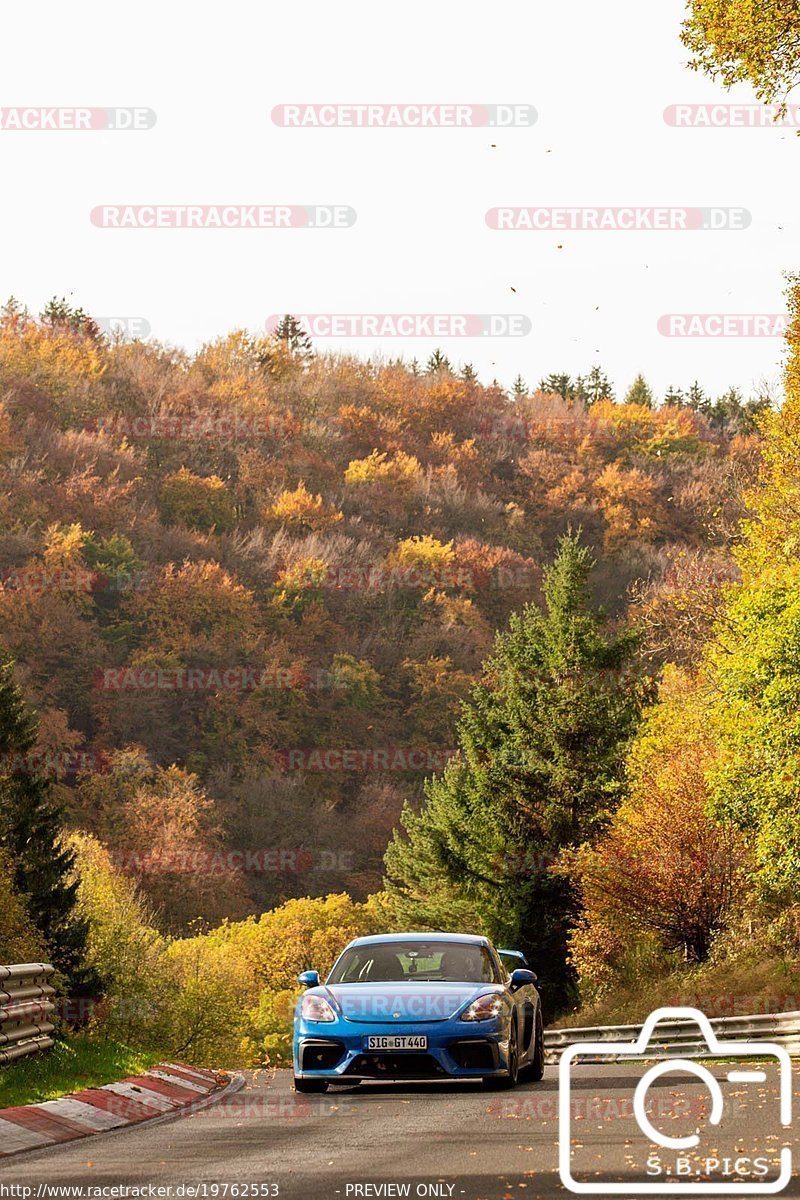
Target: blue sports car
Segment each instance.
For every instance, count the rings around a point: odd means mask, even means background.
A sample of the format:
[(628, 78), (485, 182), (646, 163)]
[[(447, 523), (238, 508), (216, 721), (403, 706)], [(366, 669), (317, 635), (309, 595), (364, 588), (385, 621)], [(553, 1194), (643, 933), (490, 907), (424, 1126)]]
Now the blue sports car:
[(330, 1083), (354, 1084), (362, 1080), (404, 1080), (481, 1079), (513, 1087), (523, 1073), (530, 1080), (541, 1080), (544, 1069), (543, 1021), (536, 977), (518, 951), (497, 951), (485, 937), (438, 933), (410, 933), (356, 938), (341, 953), (323, 985), (316, 970), (303, 971), (298, 980), (307, 987), (297, 1005), (294, 1024), (294, 1088), (299, 1092), (324, 1092)]

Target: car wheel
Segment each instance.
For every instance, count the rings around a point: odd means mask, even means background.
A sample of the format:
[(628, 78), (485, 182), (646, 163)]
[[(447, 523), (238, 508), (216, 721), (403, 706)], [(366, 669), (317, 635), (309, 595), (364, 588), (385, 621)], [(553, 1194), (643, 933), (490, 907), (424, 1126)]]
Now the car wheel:
[(304, 1094), (325, 1093), (328, 1089), (329, 1084), (327, 1080), (314, 1078), (300, 1078), (296, 1076), (293, 1079), (294, 1090), (299, 1093)]
[(486, 1077), (483, 1082), (492, 1089), (506, 1089), (515, 1087), (519, 1078), (519, 1054), (518, 1035), (516, 1021), (512, 1021), (509, 1037), (506, 1072), (502, 1075)]
[(534, 1045), (531, 1060), (519, 1074), (527, 1080), (538, 1082), (543, 1078), (545, 1067), (545, 1052), (543, 1022), (540, 1007), (537, 1011), (535, 1024)]
[(509, 1039), (508, 1058), (508, 1086), (512, 1087), (516, 1086), (519, 1076), (519, 1046), (517, 1025), (515, 1021), (512, 1021)]

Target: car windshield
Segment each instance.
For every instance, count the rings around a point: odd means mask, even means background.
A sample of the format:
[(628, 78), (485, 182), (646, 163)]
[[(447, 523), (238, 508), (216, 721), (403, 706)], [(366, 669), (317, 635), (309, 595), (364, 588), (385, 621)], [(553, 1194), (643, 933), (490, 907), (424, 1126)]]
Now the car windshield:
[(328, 980), (329, 984), (389, 982), (499, 982), (492, 958), (487, 948), (475, 943), (434, 942), (394, 941), (352, 947), (343, 952)]

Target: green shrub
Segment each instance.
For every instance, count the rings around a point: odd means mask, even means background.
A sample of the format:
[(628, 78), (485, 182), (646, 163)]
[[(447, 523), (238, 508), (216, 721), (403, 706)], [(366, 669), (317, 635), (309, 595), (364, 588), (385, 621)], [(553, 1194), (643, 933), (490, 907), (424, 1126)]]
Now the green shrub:
[(159, 512), (161, 521), (167, 525), (182, 524), (202, 532), (226, 532), (233, 528), (236, 520), (235, 506), (222, 479), (215, 475), (204, 477), (194, 474), (184, 467), (166, 478), (161, 489)]

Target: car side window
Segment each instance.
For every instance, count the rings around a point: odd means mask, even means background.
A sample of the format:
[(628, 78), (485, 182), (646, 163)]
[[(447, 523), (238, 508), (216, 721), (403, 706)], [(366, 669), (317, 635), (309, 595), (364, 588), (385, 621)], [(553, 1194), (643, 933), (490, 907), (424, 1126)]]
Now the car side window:
[(502, 965), (504, 970), (509, 976), (515, 970), (519, 968), (528, 968), (528, 964), (526, 960), (522, 955), (512, 954), (511, 953), (505, 954), (498, 952), (497, 956)]
[(510, 974), (502, 957), (496, 951), (492, 951), (492, 960), (494, 964), (496, 981), (507, 983), (510, 978)]

